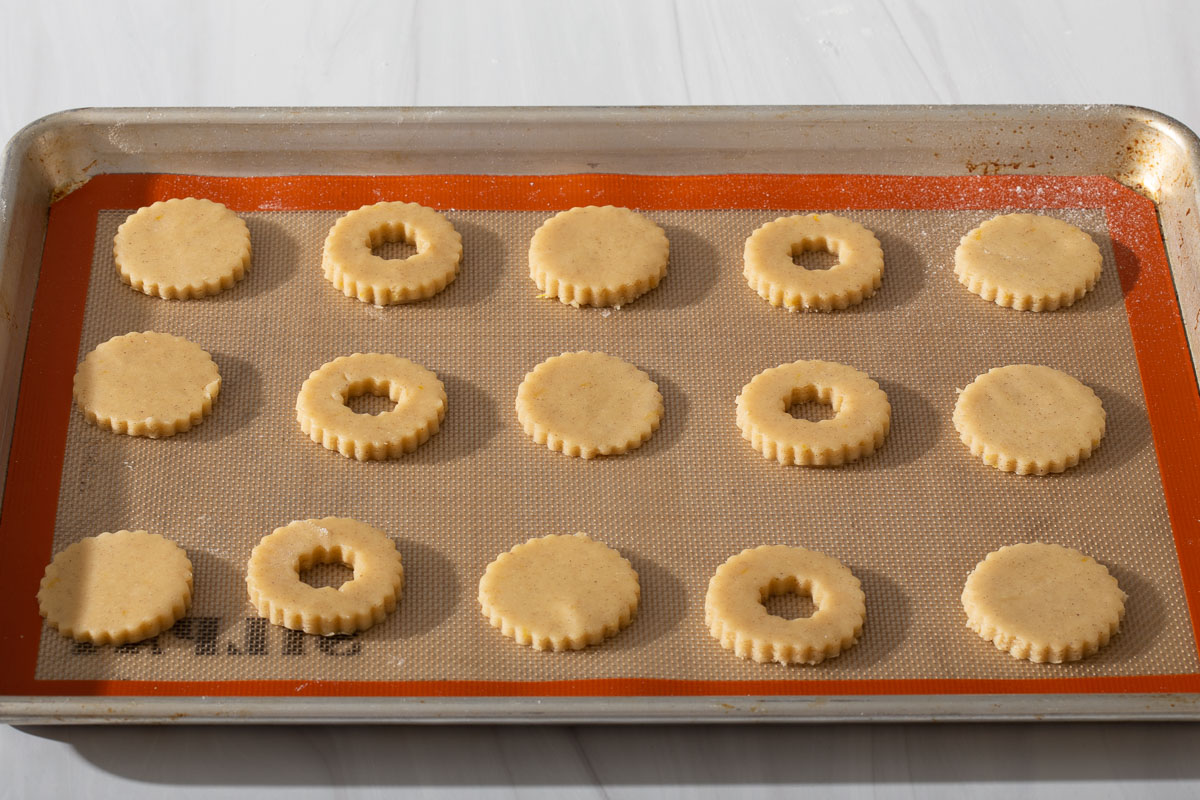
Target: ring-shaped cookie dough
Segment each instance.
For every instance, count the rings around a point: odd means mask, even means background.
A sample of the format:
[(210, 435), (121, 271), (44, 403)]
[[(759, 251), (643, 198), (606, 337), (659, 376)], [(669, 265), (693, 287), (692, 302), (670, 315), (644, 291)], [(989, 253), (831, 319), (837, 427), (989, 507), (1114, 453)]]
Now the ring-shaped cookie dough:
[(65, 636), (98, 645), (132, 643), (151, 637), (169, 628), (186, 613), (191, 604), (193, 583), (193, 568), (184, 550), (164, 537), (141, 530), (121, 530), (86, 538), (69, 546), (57, 554), (45, 570), (37, 595), (40, 612), (50, 626)]
[[(319, 635), (349, 634), (366, 629), (383, 620), (396, 606), (404, 575), (400, 555), (391, 539), (382, 531), (354, 519), (330, 517), (321, 519), (295, 521), (266, 535), (253, 550), (248, 563), (246, 581), (250, 600), (260, 615), (276, 625)], [(339, 586), (312, 587), (301, 580), (300, 572), (321, 563), (341, 563), (353, 569), (353, 578)]]
[(1101, 277), (1102, 258), (1099, 248), (1089, 235), (1075, 226), (1056, 218), (1031, 214), (1008, 214), (993, 218), (963, 236), (956, 250), (954, 271), (960, 282), (970, 291), (1001, 306), (1022, 310), (1047, 311), (1069, 306), (1086, 294)]
[[(872, 295), (881, 284), (884, 266), (883, 252), (880, 243), (872, 232), (854, 221), (832, 214), (808, 214), (779, 218), (760, 227), (747, 239), (744, 249), (744, 275), (752, 289), (772, 305), (794, 311), (802, 310), (831, 311), (857, 304)], [(793, 258), (805, 251), (824, 250), (837, 257), (838, 263), (826, 270), (810, 270), (794, 263)]]
[[(312, 372), (301, 388), (296, 404), (297, 418), (303, 431), (314, 441), (347, 457), (361, 461), (389, 459), (413, 451), (438, 431), (446, 412), (447, 397), (443, 384), (433, 372), (404, 358), (388, 354), (368, 353), (339, 357)], [(356, 413), (347, 406), (347, 399), (367, 393), (386, 396), (397, 405), (392, 409), (375, 415)]]
[(480, 580), (478, 599), (483, 613), (494, 627), (518, 643), (539, 650), (576, 650), (598, 643), (631, 624), (640, 599), (638, 575), (630, 563), (615, 550), (580, 533), (573, 535), (553, 535), (531, 539), (502, 554), (489, 564)]
[(211, 411), (222, 385), (218, 369), (208, 352), (192, 342), (170, 334), (147, 331), (116, 336), (93, 349), (78, 366), (73, 383), (73, 395), (77, 405), (90, 423), (117, 433), (163, 439), (199, 424)]
[(536, 442), (566, 455), (591, 459), (598, 455), (616, 455), (640, 447), (658, 429), (664, 410), (662, 395), (650, 377), (632, 364), (604, 353), (581, 351), (549, 358), (526, 375), (517, 392), (516, 405), (517, 416), (525, 432)]
[(243, 278), (251, 263), (251, 240), (247, 224), (223, 204), (204, 199), (184, 198), (156, 202), (135, 212), (120, 226), (114, 239), (113, 253), (117, 269), (123, 282), (148, 295), (169, 299), (197, 298), (221, 292)]
[(1029, 543), (1005, 546), (989, 554), (968, 576), (961, 598), (969, 627), (998, 649), (1022, 660), (1058, 663), (1079, 660), (1096, 652), (1117, 633), (1125, 612), (1126, 596), (1106, 567), (1081, 552), (1055, 544)]
[[(333, 225), (324, 243), (323, 268), (325, 277), (346, 295), (379, 306), (411, 302), (431, 297), (444, 289), (457, 276), (462, 255), (462, 237), (442, 214), (415, 203), (381, 202), (347, 213)], [(371, 249), (386, 242), (404, 241), (416, 247), (417, 253), (405, 259), (384, 259), (374, 254)]]
[(663, 229), (643, 216), (627, 208), (587, 206), (574, 208), (559, 213), (547, 220), (532, 236), (529, 253), (530, 275), (542, 293), (574, 306), (617, 306), (628, 303), (657, 286), (666, 273), (669, 259), (669, 242)]
[(1039, 475), (1062, 472), (1089, 457), (1100, 443), (1106, 429), (1106, 411), (1093, 390), (1070, 375), (1045, 366), (1022, 364), (990, 369), (960, 392), (953, 414), (953, 421), (962, 441), (974, 455), (1001, 471)]
[[(737, 423), (745, 439), (766, 458), (775, 460), (784, 465), (837, 465), (854, 461), (873, 452), (882, 444), (890, 429), (891, 408), (885, 392), (867, 375), (846, 365), (822, 361), (799, 361), (763, 371), (751, 380), (736, 399)], [(795, 418), (788, 411), (794, 404), (812, 401), (831, 405), (836, 415), (831, 419), (816, 421)]]
[[(710, 580), (705, 602), (706, 621), (714, 638), (738, 656), (761, 663), (774, 661), (784, 664), (815, 664), (837, 655), (855, 644), (861, 633), (866, 615), (865, 598), (860, 581), (835, 558), (801, 548), (776, 545), (744, 550), (721, 565)], [(771, 615), (763, 604), (770, 596), (793, 592), (810, 596), (816, 608), (811, 617), (792, 619)]]

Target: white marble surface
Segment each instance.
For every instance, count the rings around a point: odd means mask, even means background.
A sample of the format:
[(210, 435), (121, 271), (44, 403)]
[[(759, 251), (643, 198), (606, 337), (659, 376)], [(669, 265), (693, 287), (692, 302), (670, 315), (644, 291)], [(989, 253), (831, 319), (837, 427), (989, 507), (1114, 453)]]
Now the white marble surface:
[[(0, 0), (0, 140), (40, 115), (70, 107), (137, 105), (475, 105), (962, 103), (1123, 103), (1148, 106), (1200, 127), (1200, 94), (1195, 91), (1200, 4), (1189, 2), (1098, 2), (1050, 0), (981, 4), (936, 0), (917, 3), (817, 0), (806, 2), (462, 2), (81, 2)], [(808, 787), (830, 797), (1056, 797), (1082, 792), (1093, 798), (1200, 795), (1200, 727), (1174, 725), (1097, 725), (546, 728), (0, 729), (0, 797), (264, 797), (766, 797)]]

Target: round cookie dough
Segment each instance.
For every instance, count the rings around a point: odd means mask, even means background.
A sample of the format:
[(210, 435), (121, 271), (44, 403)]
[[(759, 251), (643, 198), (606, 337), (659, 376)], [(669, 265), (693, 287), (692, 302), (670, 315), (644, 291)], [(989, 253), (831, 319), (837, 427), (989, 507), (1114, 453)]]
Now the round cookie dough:
[[(356, 633), (382, 621), (396, 607), (404, 576), (400, 555), (391, 539), (382, 531), (354, 519), (330, 517), (321, 519), (295, 521), (266, 535), (253, 550), (247, 568), (246, 581), (250, 600), (262, 617), (279, 626), (325, 636)], [(313, 587), (301, 580), (300, 573), (316, 564), (341, 563), (353, 569), (353, 578), (338, 587)]]
[(502, 554), (488, 566), (480, 581), (478, 599), (483, 613), (493, 626), (518, 643), (539, 650), (576, 650), (598, 643), (630, 625), (641, 597), (638, 576), (630, 563), (615, 550), (580, 533), (573, 535), (553, 535), (531, 539)]
[(190, 341), (170, 334), (147, 331), (116, 336), (93, 349), (80, 364), (74, 377), (73, 394), (77, 405), (89, 421), (102, 428), (129, 435), (161, 439), (188, 430), (210, 413), (221, 386), (219, 372), (209, 353)]
[(567, 455), (590, 459), (598, 455), (615, 455), (640, 447), (659, 426), (664, 409), (662, 396), (649, 376), (630, 363), (604, 353), (580, 351), (549, 358), (526, 375), (518, 390), (516, 404), (518, 418), (524, 430), (536, 442)]
[[(851, 462), (870, 454), (881, 446), (890, 429), (891, 408), (885, 392), (867, 375), (846, 365), (822, 361), (799, 361), (763, 371), (751, 380), (736, 399), (736, 421), (745, 439), (766, 458), (775, 460), (784, 465), (838, 465)], [(836, 414), (832, 419), (817, 421), (794, 418), (788, 411), (793, 404), (816, 401), (830, 405)]]
[[(706, 621), (714, 638), (738, 656), (761, 663), (814, 664), (836, 656), (856, 643), (861, 633), (866, 614), (865, 597), (859, 580), (836, 559), (802, 548), (776, 545), (744, 550), (721, 565), (710, 580), (705, 602)], [(769, 614), (763, 602), (771, 596), (794, 592), (810, 596), (817, 610), (808, 618), (789, 619)]]
[[(462, 256), (462, 239), (451, 223), (440, 213), (415, 203), (381, 202), (348, 213), (339, 219), (331, 229), (324, 244), (323, 269), (325, 277), (346, 295), (379, 306), (411, 302), (432, 297), (441, 291), (456, 278)], [(417, 253), (405, 259), (385, 259), (373, 254), (372, 249), (384, 243), (404, 241), (416, 247)]]
[(244, 221), (222, 204), (204, 199), (184, 198), (157, 202), (134, 213), (119, 227), (114, 240), (113, 254), (121, 279), (132, 287), (148, 295), (171, 299), (199, 298), (228, 288), (244, 277), (251, 260), (251, 243), (249, 231)]
[(1099, 248), (1089, 235), (1076, 227), (1056, 218), (1029, 214), (1007, 214), (987, 221), (964, 236), (955, 252), (955, 275), (968, 290), (999, 305), (1020, 310), (1047, 311), (1069, 306), (1082, 297), (1095, 285), (1101, 275), (1102, 259)]
[(665, 233), (658, 225), (629, 209), (611, 206), (588, 206), (563, 211), (546, 221), (532, 236), (529, 253), (530, 275), (542, 293), (574, 306), (619, 306), (633, 300), (657, 286), (666, 273), (669, 259), (669, 243)]
[[(301, 388), (296, 404), (297, 418), (302, 430), (315, 442), (346, 457), (362, 461), (394, 458), (414, 450), (438, 431), (446, 412), (447, 397), (443, 384), (433, 372), (404, 358), (388, 354), (368, 353), (339, 357), (312, 372)], [(367, 393), (385, 395), (396, 404), (393, 409), (375, 415), (356, 413), (347, 406), (347, 399)]]
[[(744, 274), (751, 288), (772, 305), (793, 311), (804, 310), (829, 311), (857, 304), (872, 295), (881, 284), (884, 265), (882, 247), (873, 233), (855, 221), (831, 214), (809, 214), (779, 218), (760, 227), (746, 240), (744, 251)], [(794, 263), (793, 258), (802, 252), (824, 250), (838, 257), (838, 263), (828, 270), (810, 270)]]
[(56, 555), (46, 570), (37, 595), (40, 612), (49, 625), (65, 636), (98, 645), (132, 643), (154, 636), (170, 627), (187, 612), (192, 600), (193, 569), (185, 551), (164, 537), (141, 530), (120, 530), (86, 538), (67, 547)]
[(1125, 611), (1126, 596), (1105, 567), (1079, 551), (1052, 544), (1030, 543), (1007, 546), (989, 554), (968, 577), (961, 598), (970, 629), (1012, 656), (1032, 661), (1060, 663), (1082, 659), (1103, 647), (1118, 630)]
[(1087, 458), (1100, 443), (1105, 431), (1106, 413), (1100, 400), (1091, 389), (1069, 375), (1045, 366), (1022, 364), (991, 369), (960, 392), (953, 415), (953, 421), (963, 443), (987, 464), (1007, 472), (1042, 475), (1061, 472)]

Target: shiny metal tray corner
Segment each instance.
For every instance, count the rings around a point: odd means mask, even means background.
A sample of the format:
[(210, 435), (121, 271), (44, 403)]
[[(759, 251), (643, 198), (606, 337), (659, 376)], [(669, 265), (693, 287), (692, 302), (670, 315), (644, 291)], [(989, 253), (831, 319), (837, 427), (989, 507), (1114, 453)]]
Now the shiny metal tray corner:
[[(0, 174), (0, 487), (6, 476), (21, 368), (51, 203), (101, 173), (171, 173), (232, 176), (311, 174), (526, 174), (605, 173), (676, 174), (795, 173), (923, 175), (1019, 174), (1107, 176), (1154, 200), (1194, 360), (1200, 328), (1200, 139), (1180, 122), (1148, 109), (1113, 105), (1015, 106), (866, 106), (609, 108), (268, 108), (84, 109), (61, 112), (31, 123), (7, 143)], [(294, 722), (740, 722), (1079, 719), (1200, 719), (1200, 696), (1172, 694), (1097, 694), (1087, 695), (757, 697), (473, 698), (0, 697), (0, 721), (13, 723)]]

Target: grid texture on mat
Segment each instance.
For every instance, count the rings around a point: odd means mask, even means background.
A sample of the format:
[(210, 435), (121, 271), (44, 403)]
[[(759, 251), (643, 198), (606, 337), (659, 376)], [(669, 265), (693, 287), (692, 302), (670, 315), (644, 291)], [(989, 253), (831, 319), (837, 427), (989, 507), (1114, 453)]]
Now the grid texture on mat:
[[(740, 270), (744, 238), (781, 211), (650, 211), (671, 239), (671, 269), (660, 287), (622, 309), (575, 309), (537, 296), (525, 262), (529, 239), (548, 213), (448, 212), (464, 241), (463, 272), (447, 290), (427, 302), (379, 309), (345, 297), (320, 276), (321, 244), (338, 212), (247, 213), (255, 257), (247, 280), (210, 299), (175, 303), (143, 296), (120, 283), (111, 256), (112, 236), (130, 210), (101, 212), (79, 357), (114, 334), (151, 329), (183, 335), (211, 351), (225, 381), (213, 415), (190, 432), (160, 442), (112, 435), (71, 414), (53, 550), (103, 530), (146, 527), (184, 545), (196, 566), (195, 605), (189, 617), (153, 641), (115, 650), (80, 646), (44, 629), (36, 674), (41, 679), (553, 680), (614, 677), (698, 679), (1032, 678), (1197, 672), (1197, 659), (1119, 282), (1101, 210), (1050, 212), (1084, 228), (1102, 245), (1105, 270), (1096, 290), (1068, 310), (1034, 315), (1000, 308), (965, 291), (951, 273), (958, 237), (997, 211), (846, 211), (878, 235), (887, 259), (883, 287), (861, 306), (831, 314), (793, 314), (768, 306), (746, 284)], [(709, 576), (732, 553), (768, 542), (800, 545), (839, 558), (863, 580), (869, 610), (864, 636), (854, 649), (815, 668), (752, 664), (721, 650), (703, 625), (703, 600)], [(1017, 662), (968, 631), (958, 598), (966, 575), (989, 550), (1036, 539), (1087, 551), (1111, 569), (1130, 596), (1123, 632), (1097, 656), (1072, 666)], [(376, 628), (350, 639), (324, 639), (283, 631), (257, 619), (245, 596), (244, 563), (259, 538), (292, 519), (353, 516), (393, 535), (404, 558), (406, 584), (399, 610)], [(475, 600), (478, 578), (495, 555), (535, 535), (584, 531), (628, 556), (642, 578), (643, 604), (632, 626), (600, 647), (559, 655), (521, 648), (489, 627)], [(749, 379), (765, 368), (802, 358), (848, 363), (878, 379), (894, 406), (892, 431), (879, 453), (844, 468), (786, 468), (764, 459), (742, 440), (734, 422), (734, 398)], [(1108, 435), (1092, 459), (1063, 475), (1041, 478), (1003, 474), (969, 455), (950, 423), (957, 390), (991, 367), (1027, 361), (1062, 369), (1095, 389), (1108, 411)], [(307, 440), (295, 420), (294, 398), (308, 373), (336, 356), (357, 352), (393, 352), (433, 369), (446, 385), (450, 404), (442, 432), (412, 455), (387, 463), (357, 463)], [(634, 362), (659, 384), (667, 405), (662, 427), (646, 445), (625, 456), (585, 461), (550, 452), (521, 433), (512, 403), (524, 373), (549, 356), (576, 349), (597, 349)]]

